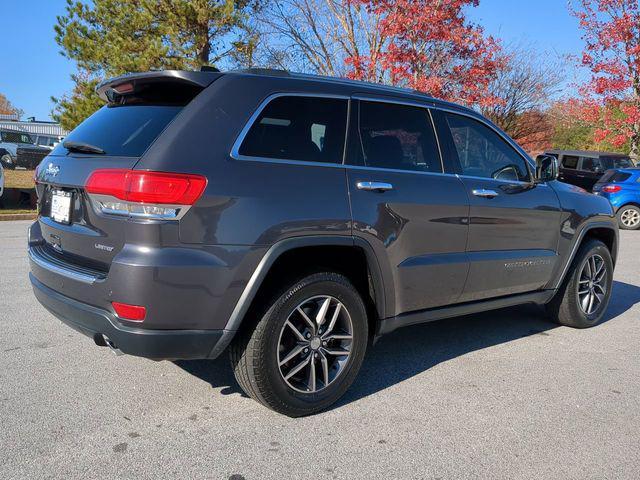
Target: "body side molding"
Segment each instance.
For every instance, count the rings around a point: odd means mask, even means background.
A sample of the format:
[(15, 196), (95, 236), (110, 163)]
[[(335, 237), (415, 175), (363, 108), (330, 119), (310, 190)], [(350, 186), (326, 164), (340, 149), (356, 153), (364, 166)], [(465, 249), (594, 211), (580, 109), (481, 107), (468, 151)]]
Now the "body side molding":
[(530, 303), (542, 305), (548, 302), (555, 295), (555, 290), (543, 290), (534, 292), (506, 296), (488, 300), (477, 301), (448, 306), (408, 313), (382, 320), (376, 333), (377, 337), (390, 333), (399, 328), (454, 317), (482, 312), (507, 307)]

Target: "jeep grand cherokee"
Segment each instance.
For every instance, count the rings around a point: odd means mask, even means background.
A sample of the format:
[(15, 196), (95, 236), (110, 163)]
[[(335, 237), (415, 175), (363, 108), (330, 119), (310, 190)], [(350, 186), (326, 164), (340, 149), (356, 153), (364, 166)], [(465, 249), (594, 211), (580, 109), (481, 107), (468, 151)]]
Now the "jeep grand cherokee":
[(535, 163), (502, 131), (474, 111), (409, 90), (284, 72), (255, 70), (223, 73), (172, 71), (133, 74), (106, 81), (97, 88), (106, 105), (82, 123), (43, 161), (36, 174), (40, 213), (29, 234), (30, 277), (37, 299), (56, 316), (100, 345), (151, 359), (212, 359), (228, 349), (237, 380), (247, 394), (276, 411), (295, 417), (312, 413), (332, 405), (354, 381), (371, 341), (402, 326), (524, 303), (545, 304), (548, 314), (560, 324), (581, 328), (599, 323), (609, 303), (618, 241), (617, 224), (608, 200), (557, 181), (557, 159), (543, 156)]

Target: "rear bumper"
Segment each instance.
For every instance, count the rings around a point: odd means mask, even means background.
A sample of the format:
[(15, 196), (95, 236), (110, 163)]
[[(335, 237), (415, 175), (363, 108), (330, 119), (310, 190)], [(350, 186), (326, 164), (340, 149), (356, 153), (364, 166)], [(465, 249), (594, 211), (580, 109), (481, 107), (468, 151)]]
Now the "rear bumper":
[(104, 335), (114, 347), (126, 354), (159, 360), (164, 359), (204, 359), (217, 357), (230, 342), (233, 333), (225, 330), (155, 330), (129, 327), (121, 324), (110, 312), (85, 304), (60, 294), (43, 284), (30, 273), (30, 279), (36, 297), (43, 306), (61, 321), (77, 331), (93, 339), (100, 345), (104, 345)]

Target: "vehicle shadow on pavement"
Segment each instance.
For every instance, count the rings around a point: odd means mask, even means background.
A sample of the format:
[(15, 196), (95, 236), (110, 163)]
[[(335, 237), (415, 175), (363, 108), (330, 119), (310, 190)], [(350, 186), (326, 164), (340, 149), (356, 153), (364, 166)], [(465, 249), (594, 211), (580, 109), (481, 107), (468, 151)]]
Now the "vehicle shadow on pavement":
[[(532, 305), (524, 305), (493, 311), (443, 320), (404, 328), (382, 338), (374, 347), (369, 350), (360, 373), (354, 384), (343, 398), (330, 409), (337, 408), (378, 392), (423, 372), (440, 363), (481, 349), (535, 335), (548, 336), (557, 325), (546, 318), (542, 308)], [(214, 388), (221, 388), (222, 395), (239, 394), (245, 396), (235, 381), (226, 353), (214, 360), (178, 361), (174, 362), (178, 367), (210, 384)], [(622, 282), (614, 281), (613, 297), (604, 318), (603, 323), (614, 319), (640, 302), (640, 287)]]
[(221, 388), (221, 395), (239, 394), (244, 397), (248, 397), (241, 389), (235, 379), (231, 369), (227, 350), (215, 360), (181, 360), (172, 362), (177, 366), (194, 376), (208, 383), (214, 388)]
[[(541, 307), (530, 305), (523, 305), (488, 312), (443, 320), (431, 323), (404, 328), (382, 338), (376, 346), (371, 349), (353, 386), (347, 393), (333, 408), (338, 408), (343, 405), (383, 390), (423, 372), (442, 362), (479, 350), (533, 335), (548, 336), (558, 325), (550, 321)], [(614, 319), (640, 302), (640, 287), (622, 282), (614, 281), (612, 299), (603, 320), (600, 325)]]

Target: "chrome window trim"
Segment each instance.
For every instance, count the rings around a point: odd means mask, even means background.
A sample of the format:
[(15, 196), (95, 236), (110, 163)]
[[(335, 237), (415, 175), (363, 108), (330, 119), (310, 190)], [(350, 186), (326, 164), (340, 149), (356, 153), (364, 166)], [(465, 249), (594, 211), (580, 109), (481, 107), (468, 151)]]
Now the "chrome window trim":
[[(247, 121), (235, 140), (230, 155), (233, 160), (293, 165), (351, 169), (356, 170), (366, 170), (423, 175), (437, 175), (495, 181), (500, 183), (529, 185), (535, 182), (512, 181), (448, 173), (444, 171), (444, 162), (439, 137), (430, 110), (434, 109), (467, 117), (479, 122), (493, 131), (525, 160), (530, 176), (534, 178), (531, 170), (534, 166), (530, 157), (521, 151), (520, 147), (496, 127), (482, 118), (479, 114), (471, 113), (438, 105), (437, 102), (410, 100), (388, 97), (380, 97), (364, 94), (344, 95), (307, 92), (277, 92), (269, 95), (262, 101)], [(346, 124), (346, 132), (342, 160), (337, 163), (319, 162), (241, 155), (239, 149), (253, 123), (271, 101), (279, 97), (299, 97), (341, 99), (348, 101)], [(352, 104), (351, 100), (375, 101), (381, 103), (390, 103), (428, 109), (440, 154), (442, 172), (424, 172), (402, 169), (392, 169), (346, 164), (347, 142)], [(536, 183), (536, 185), (549, 186), (545, 183)]]
[(547, 183), (537, 183), (529, 181), (529, 182), (522, 181), (516, 180), (508, 180), (498, 179), (487, 177), (474, 176), (470, 175), (459, 174), (455, 175), (462, 179), (464, 178), (468, 179), (489, 181), (513, 185), (531, 185), (535, 183), (536, 186), (543, 186), (548, 187)]
[(327, 166), (343, 166), (346, 143), (348, 130), (346, 130), (342, 157), (335, 163), (285, 159), (255, 156), (241, 155), (239, 150), (247, 134), (257, 119), (270, 102), (281, 97), (305, 97), (312, 98), (341, 99), (347, 101), (347, 116), (345, 120), (346, 129), (348, 129), (350, 96), (344, 95), (316, 93), (296, 92), (279, 92), (270, 95), (265, 98), (250, 117), (240, 132), (233, 145), (230, 155), (234, 160), (249, 161), (258, 161), (270, 163), (302, 164), (306, 165)]
[(453, 177), (457, 177), (456, 174), (441, 172), (427, 172), (411, 170), (401, 169), (382, 168), (376, 167), (365, 166), (357, 165), (347, 165), (342, 166), (349, 170), (358, 170), (375, 171), (384, 172), (399, 173), (408, 174), (427, 175), (431, 175)]

